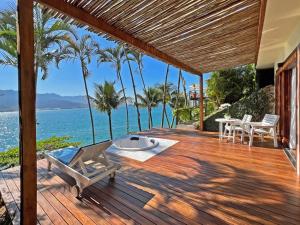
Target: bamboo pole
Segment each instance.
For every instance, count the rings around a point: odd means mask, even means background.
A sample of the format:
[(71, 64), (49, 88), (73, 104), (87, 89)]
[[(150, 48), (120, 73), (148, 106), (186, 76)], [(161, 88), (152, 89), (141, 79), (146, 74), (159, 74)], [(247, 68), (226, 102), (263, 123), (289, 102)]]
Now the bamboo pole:
[(21, 193), (21, 211), (20, 224), (27, 225), (37, 224), (37, 173), (36, 150), (36, 117), (35, 113), (36, 93), (36, 78), (34, 70), (34, 48), (33, 13), (33, 0), (18, 0), (18, 28), (17, 32), (18, 58), (18, 68), (19, 90), (19, 113), (20, 135), (20, 163), (21, 167), (20, 171)]

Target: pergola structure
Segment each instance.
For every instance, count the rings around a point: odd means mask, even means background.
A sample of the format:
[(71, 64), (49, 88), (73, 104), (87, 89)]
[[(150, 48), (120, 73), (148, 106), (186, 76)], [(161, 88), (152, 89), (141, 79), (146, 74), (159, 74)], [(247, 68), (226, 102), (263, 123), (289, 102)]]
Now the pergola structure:
[[(96, 0), (35, 0), (39, 3), (47, 7), (54, 15), (63, 19), (67, 22), (75, 23), (88, 28), (95, 32), (128, 44), (132, 47), (174, 66), (200, 76), (200, 93), (203, 100), (203, 77), (202, 73), (251, 63), (256, 63), (259, 49), (266, 2), (266, 0), (196, 0), (192, 1), (184, 0), (142, 0), (120, 1)], [(21, 178), (21, 223), (31, 225), (36, 223), (37, 182), (36, 163), (36, 123), (35, 112), (36, 86), (34, 68), (33, 0), (18, 0), (18, 43), (19, 67), (20, 142)], [(203, 101), (200, 101), (200, 118), (203, 122)]]

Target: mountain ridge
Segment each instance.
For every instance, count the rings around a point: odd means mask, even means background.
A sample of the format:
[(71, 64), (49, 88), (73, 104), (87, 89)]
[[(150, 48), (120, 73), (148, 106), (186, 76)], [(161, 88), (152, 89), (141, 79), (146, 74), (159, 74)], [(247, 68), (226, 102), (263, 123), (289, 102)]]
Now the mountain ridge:
[[(77, 96), (64, 96), (54, 93), (46, 93), (44, 94), (37, 94), (36, 108), (40, 110), (43, 109), (65, 109), (84, 108), (88, 107), (87, 103), (86, 98), (87, 97), (79, 95)], [(17, 111), (18, 109), (18, 91), (12, 90), (0, 90), (0, 112)]]

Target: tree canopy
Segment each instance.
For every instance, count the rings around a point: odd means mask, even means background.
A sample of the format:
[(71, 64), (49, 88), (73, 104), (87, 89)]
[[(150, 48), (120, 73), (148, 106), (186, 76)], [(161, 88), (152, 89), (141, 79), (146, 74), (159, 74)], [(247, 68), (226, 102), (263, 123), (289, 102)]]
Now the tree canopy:
[(213, 105), (214, 109), (218, 108), (221, 104), (225, 103), (229, 103), (231, 104), (237, 101), (243, 97), (247, 96), (253, 92), (256, 88), (255, 76), (256, 74), (255, 68), (253, 64), (249, 65), (241, 66), (240, 67), (213, 72), (210, 79), (207, 82), (207, 88), (206, 93), (209, 99), (209, 103)]

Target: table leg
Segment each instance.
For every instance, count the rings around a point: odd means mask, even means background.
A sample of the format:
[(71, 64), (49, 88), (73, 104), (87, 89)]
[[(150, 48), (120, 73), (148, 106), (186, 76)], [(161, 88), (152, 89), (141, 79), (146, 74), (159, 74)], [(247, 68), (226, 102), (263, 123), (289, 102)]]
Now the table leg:
[(244, 130), (242, 130), (241, 139), (241, 144), (245, 143), (244, 142)]
[(223, 126), (222, 122), (219, 122), (219, 139), (221, 140), (223, 137)]
[(235, 143), (235, 139), (236, 135), (235, 127), (233, 125), (232, 129), (233, 127), (233, 143)]
[(253, 138), (254, 134), (254, 128), (251, 128), (250, 135), (249, 146), (251, 147), (253, 144), (253, 140), (254, 136)]

